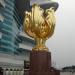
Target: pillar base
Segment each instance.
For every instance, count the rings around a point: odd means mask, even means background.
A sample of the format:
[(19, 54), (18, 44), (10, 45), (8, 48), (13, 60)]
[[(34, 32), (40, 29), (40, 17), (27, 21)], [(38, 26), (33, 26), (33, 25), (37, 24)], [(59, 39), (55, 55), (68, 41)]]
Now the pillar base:
[(31, 51), (30, 56), (30, 66), (29, 75), (60, 75), (60, 72), (57, 70), (56, 70), (51, 67), (51, 53), (50, 52), (42, 51)]

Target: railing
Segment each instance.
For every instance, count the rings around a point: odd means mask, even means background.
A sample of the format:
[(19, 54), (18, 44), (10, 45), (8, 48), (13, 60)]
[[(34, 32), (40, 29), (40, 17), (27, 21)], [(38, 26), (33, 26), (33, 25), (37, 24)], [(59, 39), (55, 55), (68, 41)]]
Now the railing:
[(24, 69), (17, 69), (5, 68), (1, 68), (0, 71), (0, 75), (26, 75), (24, 73)]

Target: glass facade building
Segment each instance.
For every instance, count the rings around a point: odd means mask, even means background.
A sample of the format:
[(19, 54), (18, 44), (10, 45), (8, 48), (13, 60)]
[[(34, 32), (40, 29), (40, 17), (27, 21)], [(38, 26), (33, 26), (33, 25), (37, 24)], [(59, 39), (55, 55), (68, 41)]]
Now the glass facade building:
[(23, 21), (20, 17), (18, 13), (19, 12), (16, 6), (16, 0), (4, 0), (5, 6), (0, 9), (0, 13), (3, 17), (3, 20), (1, 16), (2, 22), (0, 19), (0, 53), (6, 53), (4, 54), (14, 55), (23, 56), (25, 60), (25, 57), (28, 57), (28, 55), (30, 51), (34, 45), (35, 44), (34, 40), (29, 37), (24, 33), (23, 28), (23, 24), (22, 23)]
[[(14, 8), (14, 0), (9, 1), (11, 0), (5, 0), (5, 8), (2, 8), (1, 11), (2, 16), (3, 14), (4, 20), (4, 21), (0, 23), (0, 29), (1, 27), (0, 31), (2, 32), (1, 44), (0, 48), (1, 46), (0, 51), (6, 52), (10, 52), (9, 53), (14, 51), (15, 47), (14, 43), (15, 37), (15, 26), (14, 28), (15, 25), (13, 23), (13, 18), (14, 12), (13, 14)], [(13, 31), (13, 29), (14, 29), (14, 30)]]

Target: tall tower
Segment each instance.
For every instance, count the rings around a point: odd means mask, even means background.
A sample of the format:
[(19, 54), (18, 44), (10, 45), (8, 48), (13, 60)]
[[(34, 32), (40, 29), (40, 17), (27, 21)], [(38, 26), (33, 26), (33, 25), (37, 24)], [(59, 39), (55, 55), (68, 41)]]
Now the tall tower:
[[(0, 51), (9, 52), (10, 53), (11, 51), (12, 53), (15, 47), (14, 43), (15, 39), (15, 29), (13, 28), (15, 28), (13, 24), (13, 18), (14, 12), (13, 14), (14, 8), (14, 0), (9, 1), (11, 0), (5, 0), (5, 8), (3, 8), (2, 7), (1, 12), (4, 17), (4, 21), (0, 23), (2, 24), (0, 25), (1, 27), (2, 37), (1, 42), (1, 46)], [(14, 30), (13, 31), (13, 29), (14, 29)]]
[[(3, 20), (1, 17), (0, 24), (0, 36), (1, 34), (0, 43), (0, 59), (3, 59), (1, 60), (0, 60), (0, 64), (2, 61), (2, 65), (4, 61), (6, 63), (4, 64), (11, 63), (9, 64), (7, 64), (11, 66), (11, 64), (13, 65), (19, 66), (23, 66), (24, 59), (25, 60), (29, 60), (29, 53), (32, 47), (32, 45), (33, 47), (35, 43), (34, 43), (33, 39), (29, 38), (26, 34), (23, 33), (23, 27), (22, 23), (23, 19), (19, 16), (20, 14), (18, 9), (17, 4), (19, 1), (15, 0), (3, 0), (5, 1), (0, 3), (0, 13), (2, 17), (3, 15)], [(6, 60), (9, 60), (7, 63)], [(3, 3), (3, 5), (1, 4)]]
[[(0, 12), (2, 8), (6, 7), (5, 6), (4, 0), (0, 0), (0, 10)], [(1, 12), (0, 13), (0, 24), (1, 25), (1, 22), (3, 22), (4, 18), (2, 14), (1, 13)], [(1, 26), (0, 25), (0, 27), (0, 41), (2, 37)], [(1, 47), (1, 43), (0, 45)]]

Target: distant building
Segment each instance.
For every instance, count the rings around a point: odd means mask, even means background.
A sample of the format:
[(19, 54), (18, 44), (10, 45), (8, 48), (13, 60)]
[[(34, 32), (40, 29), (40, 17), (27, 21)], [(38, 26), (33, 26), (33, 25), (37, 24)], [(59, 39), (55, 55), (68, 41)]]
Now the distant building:
[[(5, 65), (20, 66), (22, 65), (23, 67), (23, 61), (26, 60), (28, 61), (29, 59), (29, 55), (30, 51), (34, 45), (35, 44), (34, 40), (29, 37), (24, 33), (23, 28), (23, 19), (20, 18), (18, 9), (16, 5), (16, 0), (0, 0), (0, 66)], [(19, 0), (18, 1), (19, 3)]]
[(62, 67), (62, 71), (67, 72), (75, 72), (75, 66), (73, 65), (71, 66), (67, 66), (63, 68)]

